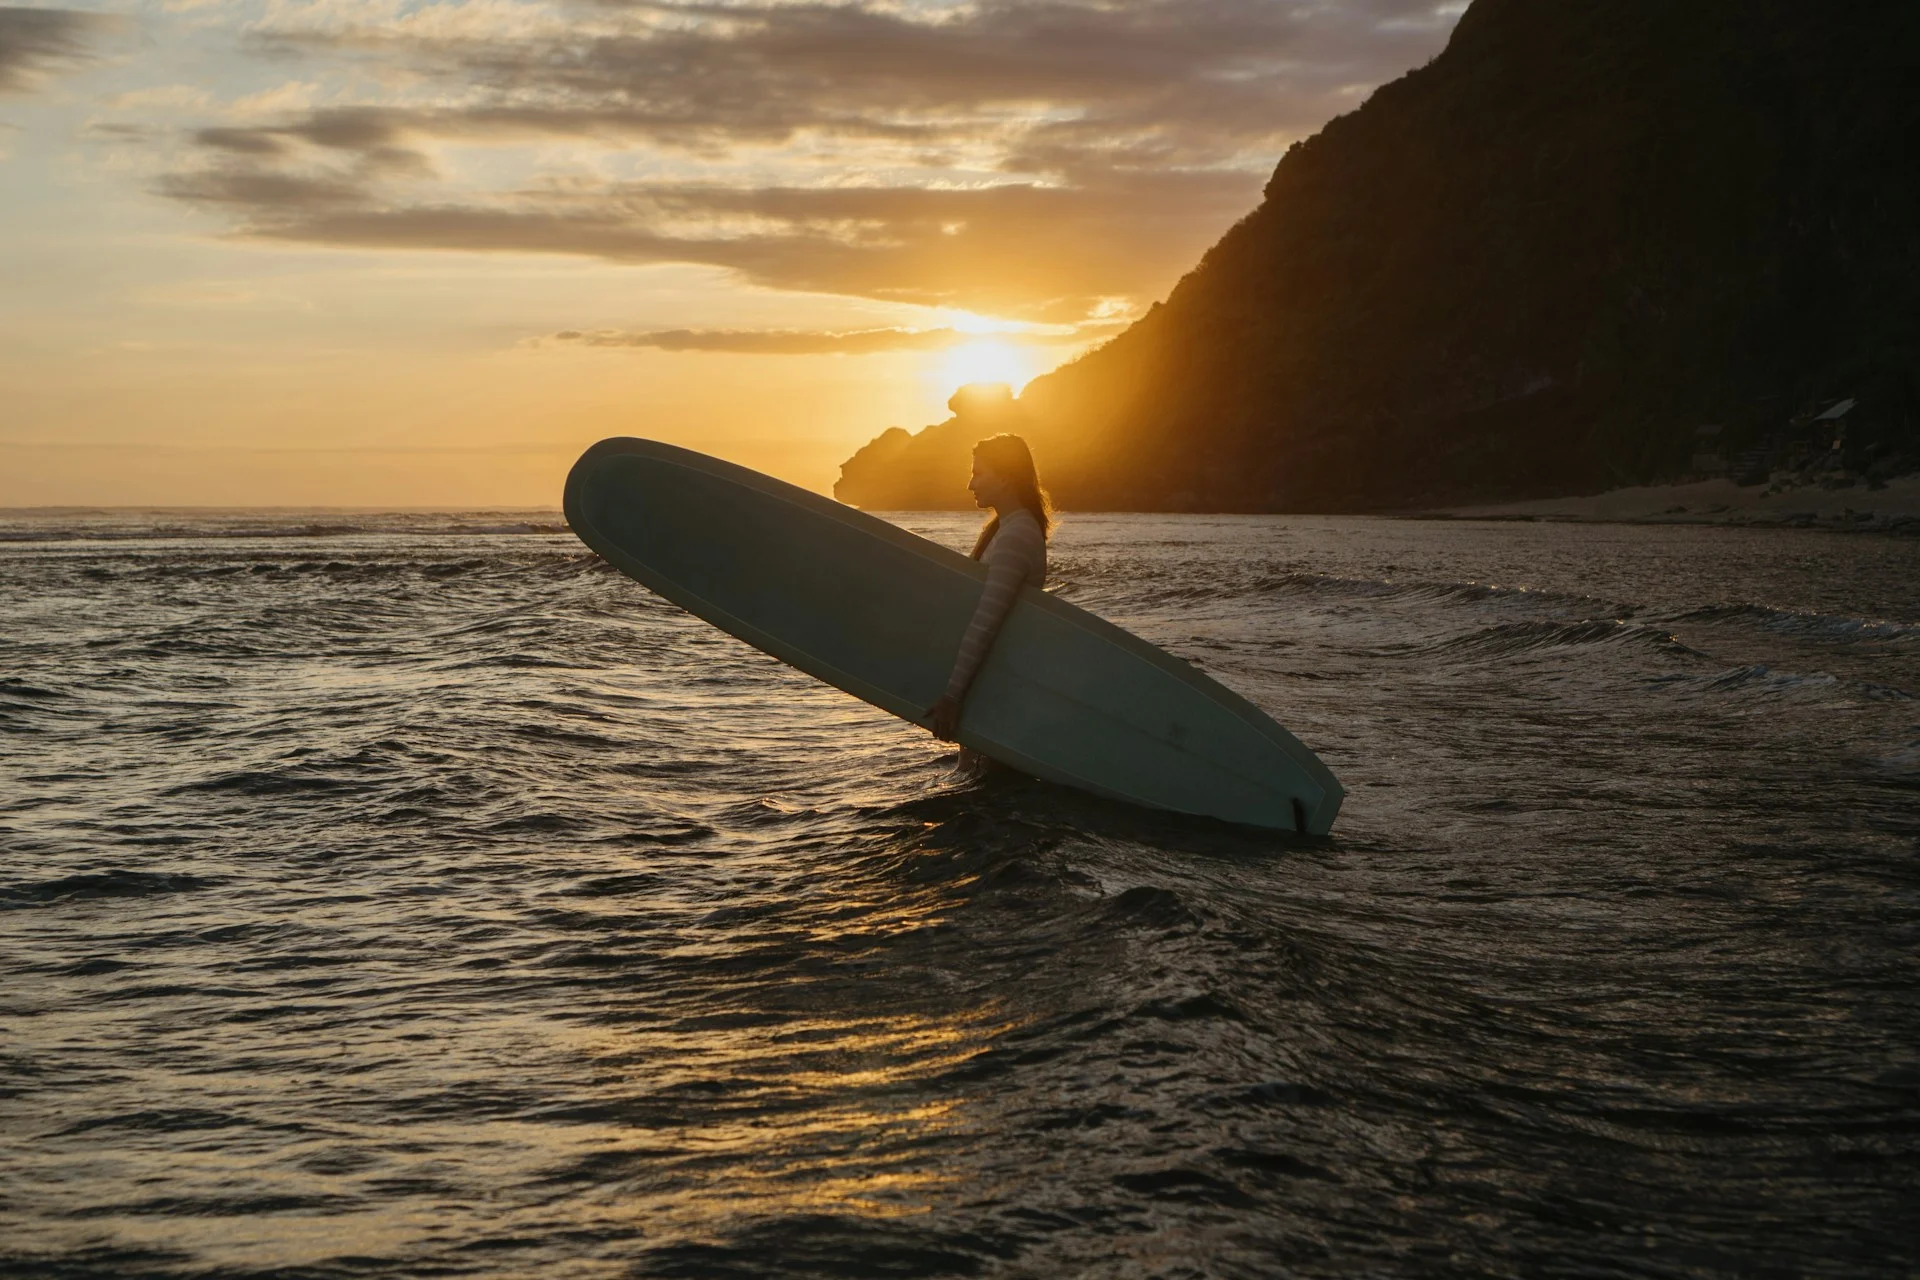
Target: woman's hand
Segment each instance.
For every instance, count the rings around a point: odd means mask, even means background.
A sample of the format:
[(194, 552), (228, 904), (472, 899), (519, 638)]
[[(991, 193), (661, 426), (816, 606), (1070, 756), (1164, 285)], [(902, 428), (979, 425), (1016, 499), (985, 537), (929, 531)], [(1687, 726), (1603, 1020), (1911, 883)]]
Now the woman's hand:
[(926, 713), (931, 731), (936, 738), (946, 741), (954, 741), (961, 712), (961, 701), (950, 695), (943, 695)]

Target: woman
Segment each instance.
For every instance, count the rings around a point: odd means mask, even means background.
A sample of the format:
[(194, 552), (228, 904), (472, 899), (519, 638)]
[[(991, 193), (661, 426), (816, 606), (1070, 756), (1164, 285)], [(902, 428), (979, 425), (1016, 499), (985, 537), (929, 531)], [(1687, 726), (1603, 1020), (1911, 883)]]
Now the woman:
[[(1045, 582), (1047, 537), (1054, 520), (1050, 501), (1040, 486), (1028, 443), (1019, 435), (1001, 434), (982, 441), (974, 449), (970, 486), (978, 506), (994, 511), (977, 538), (971, 555), (987, 567), (987, 581), (957, 655), (945, 694), (927, 711), (932, 731), (938, 738), (952, 742), (968, 690), (1022, 585), (1042, 586)], [(963, 752), (962, 766), (972, 763)]]

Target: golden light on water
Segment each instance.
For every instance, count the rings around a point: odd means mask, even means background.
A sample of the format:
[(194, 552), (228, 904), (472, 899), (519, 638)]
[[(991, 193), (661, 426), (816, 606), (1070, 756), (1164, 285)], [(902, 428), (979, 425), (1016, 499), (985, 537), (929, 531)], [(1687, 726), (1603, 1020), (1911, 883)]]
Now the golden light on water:
[[(879, 1218), (926, 1213), (953, 1179), (932, 1154), (946, 1137), (958, 1137), (970, 1123), (965, 1099), (931, 1083), (966, 1064), (1016, 1024), (995, 1006), (947, 1014), (801, 1014), (736, 1026), (724, 1017), (705, 1023), (634, 1027), (556, 1026), (555, 1046), (592, 1067), (595, 1078), (635, 1117), (628, 1125), (589, 1123), (528, 1136), (544, 1169), (594, 1157), (619, 1163), (625, 1153), (644, 1152), (647, 1176), (623, 1190), (620, 1213), (663, 1235), (707, 1231), (715, 1217), (829, 1214)], [(651, 1125), (677, 1112), (681, 1129), (674, 1143), (664, 1147)], [(714, 1081), (729, 1085), (717, 1095), (709, 1091)]]

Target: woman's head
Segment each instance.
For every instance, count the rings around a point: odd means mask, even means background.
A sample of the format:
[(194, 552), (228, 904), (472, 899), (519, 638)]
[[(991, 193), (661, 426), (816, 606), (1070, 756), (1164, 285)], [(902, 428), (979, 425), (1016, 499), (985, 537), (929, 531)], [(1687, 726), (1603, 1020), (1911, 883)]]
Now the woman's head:
[(1045, 535), (1053, 525), (1053, 510), (1048, 496), (1040, 485), (1031, 451), (1023, 438), (1014, 434), (1000, 434), (980, 441), (973, 451), (973, 473), (969, 483), (979, 506), (995, 508), (997, 515), (983, 531), (974, 555), (978, 556), (997, 529), (999, 517), (1012, 510), (1025, 509), (1032, 513)]

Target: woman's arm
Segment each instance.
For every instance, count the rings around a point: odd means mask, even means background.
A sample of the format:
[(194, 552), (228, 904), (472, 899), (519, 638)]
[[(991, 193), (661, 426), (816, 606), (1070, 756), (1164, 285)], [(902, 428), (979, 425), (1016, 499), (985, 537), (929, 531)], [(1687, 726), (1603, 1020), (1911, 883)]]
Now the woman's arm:
[(1024, 544), (1043, 537), (1036, 526), (1025, 520), (1004, 524), (986, 558), (987, 580), (957, 654), (944, 696), (928, 711), (935, 736), (951, 741), (958, 720), (960, 708), (974, 679), (1028, 575), (1032, 548)]

